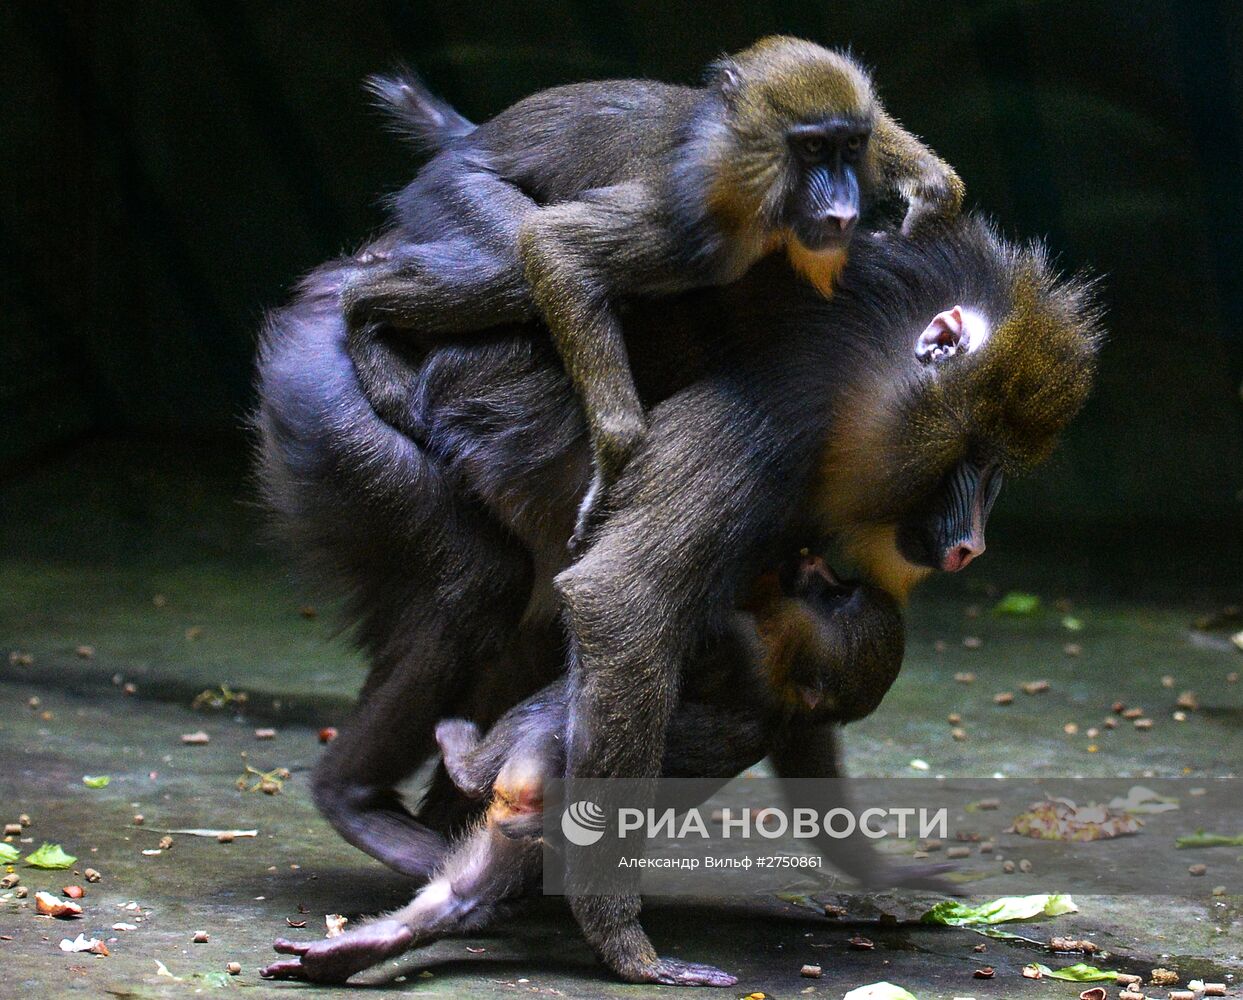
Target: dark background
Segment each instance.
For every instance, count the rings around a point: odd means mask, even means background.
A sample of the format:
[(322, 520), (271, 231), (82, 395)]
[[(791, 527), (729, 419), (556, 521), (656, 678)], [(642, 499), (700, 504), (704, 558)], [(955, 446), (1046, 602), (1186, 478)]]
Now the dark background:
[(1098, 392), (1048, 474), (1007, 490), (1005, 504), (1014, 524), (1076, 523), (1121, 539), (1171, 533), (1207, 543), (1206, 556), (1238, 540), (1243, 476), (1243, 5), (1227, 2), (815, 2), (433, 4), (386, 2), (321, 3), (168, 0), (160, 3), (7, 4), (0, 14), (4, 202), (0, 214), (4, 314), (0, 324), (0, 475), (20, 478), (106, 437), (148, 438), (153, 450), (216, 453), (218, 441), (240, 440), (251, 397), (252, 352), (263, 309), (281, 302), (295, 279), (318, 261), (359, 245), (383, 220), (380, 197), (410, 177), (411, 159), (368, 107), (359, 86), (364, 75), (405, 59), (472, 118), (487, 116), (532, 90), (571, 80), (629, 75), (693, 82), (707, 61), (776, 30), (851, 48), (874, 69), (887, 107), (960, 169), (972, 203), (992, 213), (1010, 234), (1047, 237), (1067, 269), (1087, 266), (1104, 276), (1110, 335)]

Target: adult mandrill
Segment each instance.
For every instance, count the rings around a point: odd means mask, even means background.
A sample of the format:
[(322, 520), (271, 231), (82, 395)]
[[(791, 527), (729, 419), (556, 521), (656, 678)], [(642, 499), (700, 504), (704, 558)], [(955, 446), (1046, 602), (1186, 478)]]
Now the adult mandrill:
[[(1039, 248), (1008, 245), (976, 218), (965, 218), (933, 238), (858, 237), (834, 299), (826, 300), (778, 262), (761, 265), (734, 286), (634, 307), (626, 322), (639, 390), (651, 410), (650, 434), (611, 496), (611, 509), (587, 555), (557, 577), (572, 641), (567, 768), (569, 778), (651, 777), (659, 773), (681, 668), (704, 640), (722, 630), (750, 581), (811, 538), (831, 536), (869, 581), (902, 600), (917, 580), (937, 568), (957, 570), (983, 550), (985, 521), (1004, 472), (1043, 460), (1090, 390), (1097, 336), (1096, 315), (1082, 282), (1056, 280)], [(487, 725), (558, 672), (553, 578), (564, 562), (564, 536), (589, 469), (583, 422), (549, 340), (535, 328), (516, 328), (436, 346), (405, 374), (411, 387), (400, 432), (380, 421), (362, 396), (346, 354), (337, 292), (348, 261), (313, 274), (296, 303), (271, 317), (261, 359), (263, 481), (296, 549), (311, 558), (345, 596), (372, 665), (355, 717), (327, 751), (314, 779), (317, 804), (346, 839), (403, 872), (427, 876), (443, 857), (442, 831), (460, 817), (458, 795), (441, 775), (417, 820), (403, 808), (393, 789), (433, 752), (435, 722), (456, 715)], [(571, 903), (596, 953), (620, 976), (634, 982), (728, 982), (725, 974), (658, 957), (638, 923), (638, 897), (575, 897)], [(808, 726), (796, 744), (773, 752), (775, 770), (788, 778), (825, 776), (837, 766), (833, 726)]]

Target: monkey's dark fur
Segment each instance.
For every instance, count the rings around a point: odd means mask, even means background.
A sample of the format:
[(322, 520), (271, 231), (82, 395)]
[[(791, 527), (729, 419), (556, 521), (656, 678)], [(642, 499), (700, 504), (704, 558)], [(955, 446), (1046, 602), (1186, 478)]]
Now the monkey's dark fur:
[[(1040, 250), (1006, 244), (977, 219), (967, 217), (935, 239), (858, 238), (833, 300), (827, 301), (778, 262), (761, 265), (731, 287), (634, 307), (626, 322), (635, 375), (652, 415), (649, 437), (622, 477), (591, 550), (563, 573), (565, 534), (588, 472), (582, 416), (545, 332), (528, 326), (435, 345), (419, 360), (390, 359), (408, 389), (394, 429), (366, 402), (347, 352), (337, 296), (350, 262), (327, 266), (309, 277), (295, 303), (270, 317), (260, 361), (262, 478), (290, 544), (341, 595), (372, 668), (353, 720), (327, 749), (313, 783), (319, 807), (346, 839), (406, 874), (429, 876), (443, 859), (443, 834), (462, 818), (461, 798), (441, 774), (416, 821), (392, 790), (434, 751), (435, 722), (456, 715), (485, 726), (561, 672), (553, 581), (564, 598), (571, 647), (568, 777), (648, 777), (659, 773), (683, 667), (707, 639), (721, 634), (752, 580), (810, 539), (832, 534), (869, 581), (900, 598), (937, 564), (936, 551), (966, 530), (982, 534), (992, 470), (1039, 461), (1087, 396), (1093, 375), (1097, 320), (1083, 284), (1055, 280)], [(722, 982), (729, 978), (658, 957), (638, 924), (638, 897), (589, 897), (570, 900), (590, 943), (613, 970), (631, 981)], [(919, 362), (912, 347), (932, 316), (958, 302), (986, 316), (992, 332), (982, 347), (931, 365)], [(812, 727), (770, 753), (779, 776), (814, 777), (835, 773), (832, 727)]]
[[(803, 559), (785, 595), (775, 581), (762, 580), (748, 603), (755, 611), (735, 614), (730, 632), (688, 667), (680, 706), (671, 721), (662, 772), (665, 777), (726, 780), (759, 762), (777, 742), (789, 742), (789, 733), (870, 715), (897, 675), (903, 656), (904, 632), (896, 601), (862, 584), (839, 584), (817, 559)], [(561, 678), (505, 713), (482, 740), (476, 724), (462, 719), (440, 722), (436, 733), (445, 766), (458, 788), (472, 799), (491, 799), (484, 819), (454, 842), (440, 872), (402, 909), (364, 923), (338, 937), (308, 944), (279, 940), (275, 950), (295, 957), (277, 960), (262, 971), (265, 977), (340, 983), (367, 968), (447, 934), (476, 930), (491, 922), (504, 905), (538, 882), (542, 855), (531, 842), (516, 842), (542, 834), (544, 782), (563, 775), (570, 696), (567, 679)], [(835, 853), (849, 864), (861, 857), (857, 844), (839, 844)]]
[(732, 282), (761, 258), (780, 249), (826, 295), (859, 215), (879, 194), (909, 201), (905, 230), (956, 215), (964, 190), (954, 171), (884, 112), (866, 72), (850, 57), (798, 39), (773, 36), (714, 64), (705, 87), (679, 87), (641, 80), (613, 80), (558, 87), (532, 95), (475, 129), (408, 76), (374, 80), (372, 89), (395, 110), (416, 141), (439, 151), (397, 200), (394, 234), (364, 255), (365, 262), (342, 296), (352, 326), (351, 351), (382, 413), (398, 395), (373, 344), (380, 324), (428, 333), (472, 331), (541, 314), (585, 409), (596, 472), (580, 512), (574, 537), (581, 542), (592, 507), (615, 479), (644, 434), (644, 418), (615, 305), (622, 297), (658, 295)]

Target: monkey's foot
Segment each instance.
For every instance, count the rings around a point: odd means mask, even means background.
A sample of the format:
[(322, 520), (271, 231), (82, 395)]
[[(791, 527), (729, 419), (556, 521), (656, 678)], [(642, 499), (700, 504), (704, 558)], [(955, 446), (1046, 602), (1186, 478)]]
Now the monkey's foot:
[(646, 982), (666, 985), (727, 987), (735, 985), (738, 981), (737, 977), (712, 966), (659, 957), (654, 964), (635, 970), (633, 974), (624, 974), (623, 978), (633, 982)]
[(260, 970), (261, 977), (267, 979), (296, 980), (328, 984), (344, 984), (351, 976), (404, 952), (414, 943), (414, 934), (408, 926), (397, 921), (381, 920), (335, 937), (307, 943), (278, 939), (273, 945), (275, 952), (296, 957), (276, 961)]
[(956, 865), (943, 864), (932, 864), (892, 865), (875, 872), (867, 882), (870, 886), (885, 888), (902, 888), (933, 892), (951, 896), (961, 896), (966, 895), (964, 888), (941, 877), (958, 869)]

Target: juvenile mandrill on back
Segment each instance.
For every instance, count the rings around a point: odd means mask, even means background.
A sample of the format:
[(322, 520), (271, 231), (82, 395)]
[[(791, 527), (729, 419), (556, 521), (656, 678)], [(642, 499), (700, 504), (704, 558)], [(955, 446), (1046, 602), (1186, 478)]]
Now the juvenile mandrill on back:
[[(904, 627), (896, 601), (872, 587), (839, 581), (820, 558), (809, 556), (757, 580), (743, 610), (735, 615), (728, 634), (689, 665), (671, 724), (662, 772), (665, 777), (727, 780), (763, 759), (775, 746), (797, 742), (807, 728), (859, 719), (873, 712), (898, 674), (904, 652)], [(261, 971), (264, 977), (340, 984), (356, 973), (449, 934), (476, 931), (491, 923), (502, 907), (535, 886), (541, 874), (544, 782), (564, 776), (566, 736), (570, 699), (567, 679), (561, 678), (506, 712), (481, 740), (478, 725), (463, 719), (445, 720), (436, 727), (444, 766), (457, 787), (473, 800), (489, 800), (485, 817), (453, 842), (441, 869), (405, 908), (364, 922), (342, 935), (312, 943), (277, 940), (275, 950), (292, 958), (279, 959)], [(866, 879), (871, 849), (839, 841), (832, 844), (833, 857), (848, 874)], [(886, 871), (887, 884), (933, 886), (934, 868)], [(734, 978), (706, 967), (691, 966), (683, 973), (719, 985), (730, 985)]]
[(850, 57), (792, 37), (770, 37), (710, 67), (708, 84), (696, 89), (639, 80), (614, 80), (558, 87), (533, 95), (476, 128), (409, 78), (375, 79), (373, 89), (397, 112), (422, 147), (442, 150), (396, 200), (395, 230), (364, 256), (365, 263), (341, 297), (352, 327), (351, 352), (372, 401), (399, 427), (402, 386), (389, 383), (377, 339), (384, 325), (429, 333), (464, 333), (538, 314), (545, 320), (587, 417), (595, 475), (580, 509), (574, 537), (581, 542), (594, 503), (615, 480), (644, 434), (645, 419), (615, 307), (620, 298), (662, 295), (735, 281), (762, 257), (779, 250), (822, 294), (829, 295), (857, 220), (875, 198), (897, 195), (908, 202), (903, 231), (957, 215), (964, 187), (952, 169), (888, 115), (877, 98), (869, 75)]

